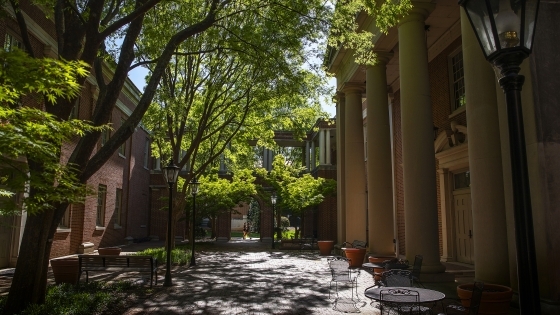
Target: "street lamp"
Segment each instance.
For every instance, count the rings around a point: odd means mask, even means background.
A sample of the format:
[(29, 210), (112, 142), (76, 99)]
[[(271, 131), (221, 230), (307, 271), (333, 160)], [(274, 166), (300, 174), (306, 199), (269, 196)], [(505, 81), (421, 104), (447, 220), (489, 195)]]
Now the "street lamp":
[(174, 164), (173, 159), (171, 159), (168, 166), (163, 167), (163, 175), (165, 180), (168, 184), (169, 188), (169, 195), (168, 218), (168, 225), (167, 227), (168, 231), (167, 235), (166, 268), (166, 272), (164, 281), (163, 285), (167, 287), (172, 286), (171, 273), (171, 241), (172, 233), (171, 235), (172, 221), (172, 197), (173, 187), (177, 180), (179, 172), (179, 168)]
[(514, 217), (517, 259), (518, 288), (521, 314), (540, 314), (540, 300), (531, 204), (529, 183), (520, 91), (524, 82), (524, 76), (519, 75), (520, 65), (531, 53), (536, 22), (539, 0), (460, 0), (459, 3), (465, 10), (486, 58), (499, 72), (498, 82), (505, 92), (508, 122), (514, 205)]
[(274, 216), (276, 200), (277, 200), (276, 192), (273, 191), (271, 195), (271, 202), (273, 207), (272, 210), (271, 218), (272, 228), (272, 249), (275, 249), (274, 236)]
[(193, 219), (192, 238), (192, 252), (190, 266), (194, 266), (196, 265), (195, 256), (195, 235), (196, 231), (195, 227), (196, 209), (196, 195), (197, 195), (200, 183), (197, 180), (196, 176), (194, 176), (190, 183), (191, 185), (191, 191), (193, 198), (192, 221)]

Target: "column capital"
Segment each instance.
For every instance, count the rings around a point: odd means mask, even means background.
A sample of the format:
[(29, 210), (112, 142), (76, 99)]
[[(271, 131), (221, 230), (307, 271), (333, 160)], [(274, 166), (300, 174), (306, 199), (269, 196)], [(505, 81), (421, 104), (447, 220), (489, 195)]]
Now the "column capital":
[(361, 95), (364, 91), (365, 93), (365, 85), (360, 83), (350, 82), (345, 82), (339, 91), (344, 93), (345, 94), (360, 93)]
[(380, 65), (385, 65), (393, 58), (394, 54), (392, 51), (388, 52), (384, 51), (374, 51), (374, 52), (376, 56), (376, 64), (373, 66), (368, 65), (367, 67), (374, 67)]
[(416, 0), (412, 2), (413, 7), (410, 12), (399, 21), (398, 26), (400, 26), (408, 22), (415, 21), (419, 21), (424, 22), (429, 15), (435, 8), (435, 4), (430, 1), (422, 1)]

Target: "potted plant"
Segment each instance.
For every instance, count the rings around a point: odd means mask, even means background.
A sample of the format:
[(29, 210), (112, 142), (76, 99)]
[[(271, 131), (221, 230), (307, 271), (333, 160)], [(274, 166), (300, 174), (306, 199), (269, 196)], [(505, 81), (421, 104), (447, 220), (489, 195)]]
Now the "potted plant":
[(79, 262), (77, 257), (67, 257), (65, 258), (51, 259), (50, 262), (54, 276), (56, 284), (65, 283), (73, 284), (77, 284), (79, 275)]
[(116, 247), (109, 247), (107, 248), (99, 248), (98, 250), (98, 254), (101, 255), (120, 255), (121, 249), (122, 248)]
[[(497, 314), (508, 315), (509, 313), (510, 304), (513, 292), (510, 287), (494, 284), (486, 284), (485, 282), (482, 295), (478, 314)], [(461, 300), (462, 305), (465, 307), (470, 307), (470, 300), (473, 288), (473, 283), (463, 284), (457, 286), (457, 295)]]
[(366, 251), (366, 249), (364, 248), (346, 248), (344, 251), (346, 256), (350, 261), (350, 267), (361, 267), (363, 263)]
[(318, 241), (317, 244), (319, 248), (321, 256), (322, 255), (331, 255), (331, 252), (334, 247), (334, 241), (330, 240), (325, 240), (323, 241)]

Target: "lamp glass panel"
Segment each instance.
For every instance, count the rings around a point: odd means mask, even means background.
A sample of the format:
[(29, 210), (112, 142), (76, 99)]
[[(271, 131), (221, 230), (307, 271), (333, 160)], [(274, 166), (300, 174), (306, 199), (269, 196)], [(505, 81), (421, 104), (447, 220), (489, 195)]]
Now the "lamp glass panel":
[(522, 5), (523, 0), (492, 0), (490, 1), (496, 25), (496, 28), (500, 43), (500, 47), (501, 49), (517, 47), (520, 45), (520, 38), (521, 34), (520, 32)]
[[(464, 5), (467, 13), (472, 24), (475, 32), (482, 46), (484, 53), (486, 57), (488, 56), (497, 50), (497, 47), (491, 23), (493, 22), (490, 15), (486, 1), (474, 0), (470, 0)], [(491, 3), (498, 1), (490, 1)]]
[(178, 167), (174, 166), (174, 168), (172, 170), (172, 182), (175, 183), (177, 182), (177, 180), (179, 172), (180, 171)]
[(535, 25), (537, 14), (539, 0), (525, 0), (525, 18), (524, 23), (523, 44), (528, 50), (532, 50), (533, 38), (534, 37)]
[(193, 195), (196, 195), (197, 194), (199, 189), (199, 184), (200, 184), (195, 178), (193, 182), (191, 182), (191, 191)]

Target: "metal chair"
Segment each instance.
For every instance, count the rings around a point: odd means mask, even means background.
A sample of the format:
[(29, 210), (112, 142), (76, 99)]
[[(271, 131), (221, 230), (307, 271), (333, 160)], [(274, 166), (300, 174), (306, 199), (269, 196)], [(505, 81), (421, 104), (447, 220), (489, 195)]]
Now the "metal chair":
[(413, 281), (412, 275), (411, 271), (406, 270), (392, 269), (382, 273), (380, 282), (381, 286), (392, 287), (412, 287)]
[(423, 257), (422, 255), (416, 255), (415, 258), (412, 270), (412, 276), (414, 283), (419, 285), (423, 288), (425, 288), (425, 286), (419, 281), (421, 270), (422, 265)]
[(392, 289), (388, 288), (387, 290), (380, 290), (380, 307), (381, 315), (382, 315), (386, 309), (390, 315), (392, 311), (398, 314), (431, 314), (431, 309), (420, 305), (419, 292), (413, 290), (401, 288)]
[(348, 259), (341, 257), (336, 257), (328, 260), (332, 278), (329, 285), (329, 300), (332, 284), (334, 281), (337, 296), (338, 298), (338, 283), (345, 283), (350, 284), (351, 288), (352, 296), (352, 300), (354, 300), (354, 291), (356, 291), (356, 298), (357, 296), (357, 279), (359, 274), (359, 270), (354, 270), (349, 268), (350, 264)]
[[(445, 308), (445, 314), (452, 314), (473, 315), (477, 315), (479, 310), (484, 284), (483, 282), (474, 282), (472, 294), (470, 299), (470, 303), (469, 307), (463, 307), (462, 305), (454, 304), (447, 305)], [(437, 315), (444, 315), (441, 313)]]

